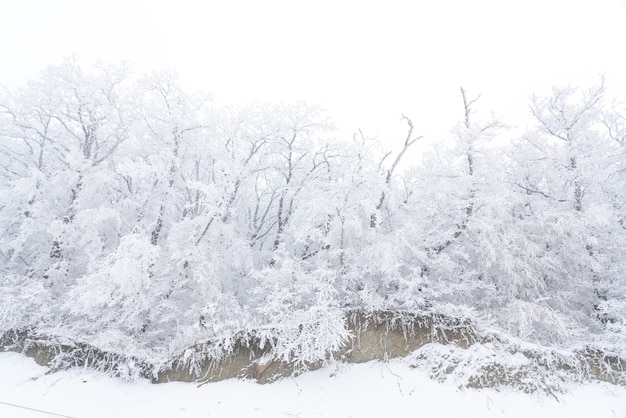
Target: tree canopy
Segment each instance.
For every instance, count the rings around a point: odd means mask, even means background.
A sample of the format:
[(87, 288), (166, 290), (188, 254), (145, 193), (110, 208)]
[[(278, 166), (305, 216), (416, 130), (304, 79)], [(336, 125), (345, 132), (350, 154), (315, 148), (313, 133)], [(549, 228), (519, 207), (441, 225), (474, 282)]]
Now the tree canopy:
[(550, 95), (533, 97), (530, 107), (536, 123), (517, 137), (499, 120), (476, 120), (473, 111), (481, 103), (461, 88), (458, 125), (452, 129), (452, 139), (434, 148), (420, 148), (421, 162), (407, 169), (406, 151), (420, 140), (418, 123), (403, 115), (408, 135), (381, 145), (361, 134), (348, 139), (333, 138), (332, 124), (321, 109), (302, 103), (217, 108), (207, 96), (186, 92), (171, 73), (157, 73), (135, 80), (125, 66), (103, 65), (85, 70), (70, 58), (19, 89), (2, 91), (0, 102), (0, 331), (26, 329), (86, 342), (104, 350), (141, 355), (169, 354), (204, 340), (248, 330), (264, 330), (283, 356), (314, 360), (323, 358), (347, 333), (341, 312), (385, 310), (440, 313), (470, 318), (485, 327), (541, 344), (598, 344), (626, 350), (626, 111), (622, 103), (608, 103), (603, 83), (589, 89), (555, 88)]

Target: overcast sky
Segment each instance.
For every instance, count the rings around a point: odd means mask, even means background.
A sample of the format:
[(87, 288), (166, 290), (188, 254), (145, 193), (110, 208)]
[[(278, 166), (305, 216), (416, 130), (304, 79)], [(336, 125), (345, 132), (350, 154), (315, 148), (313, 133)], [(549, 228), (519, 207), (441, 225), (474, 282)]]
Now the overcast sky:
[(205, 89), (221, 101), (280, 100), (304, 100), (323, 104), (345, 132), (361, 128), (382, 140), (393, 139), (406, 129), (399, 119), (403, 112), (414, 120), (417, 130), (433, 137), (448, 132), (452, 124), (462, 116), (459, 86), (463, 85), (470, 95), (481, 94), (480, 108), (495, 111), (514, 123), (527, 113), (530, 92), (547, 93), (553, 84), (590, 85), (604, 73), (611, 91), (626, 98), (626, 53), (626, 0), (526, 0), (522, 1), (488, 0), (409, 1), (273, 0), (165, 1), (113, 0), (6, 0), (0, 9), (0, 83), (13, 86), (33, 77), (46, 65), (59, 63), (64, 55), (76, 54), (81, 62), (129, 60), (139, 74), (152, 68), (174, 68), (187, 86)]

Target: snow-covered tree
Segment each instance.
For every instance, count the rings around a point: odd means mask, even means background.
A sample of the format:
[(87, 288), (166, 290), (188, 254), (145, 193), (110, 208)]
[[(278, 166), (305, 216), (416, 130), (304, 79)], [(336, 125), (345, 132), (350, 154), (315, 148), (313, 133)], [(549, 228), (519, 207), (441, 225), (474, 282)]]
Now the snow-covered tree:
[(543, 343), (574, 344), (580, 340), (616, 349), (624, 344), (626, 297), (626, 170), (626, 126), (623, 105), (605, 106), (603, 85), (584, 91), (571, 88), (554, 89), (551, 96), (534, 98), (531, 107), (537, 126), (508, 143), (510, 133), (498, 119), (480, 120), (474, 110), (478, 102), (461, 89), (462, 116), (450, 139), (429, 150), (423, 149), (419, 164), (406, 168), (406, 157), (418, 139), (419, 126), (406, 116), (407, 133), (391, 151), (360, 133), (347, 142), (332, 137), (332, 125), (320, 108), (302, 103), (218, 108), (205, 95), (186, 93), (172, 73), (164, 72), (133, 80), (125, 66), (102, 65), (87, 70), (71, 58), (21, 89), (1, 92), (0, 104), (0, 330), (30, 330), (87, 343), (118, 354), (160, 359), (204, 341), (220, 341), (226, 351), (234, 338), (254, 338), (275, 348), (273, 354), (283, 360), (314, 361), (326, 358), (347, 335), (346, 312), (390, 310), (433, 315), (458, 315), (522, 338)]

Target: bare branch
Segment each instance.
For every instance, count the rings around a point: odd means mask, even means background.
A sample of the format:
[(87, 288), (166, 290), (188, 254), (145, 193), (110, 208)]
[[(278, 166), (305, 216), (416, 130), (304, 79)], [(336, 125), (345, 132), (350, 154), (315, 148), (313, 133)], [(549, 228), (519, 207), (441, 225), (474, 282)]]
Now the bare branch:
[(402, 120), (406, 120), (409, 128), (402, 150), (400, 151), (387, 175), (385, 183), (388, 185), (394, 172), (401, 161), (408, 148), (412, 145), (418, 140), (424, 138), (421, 136), (411, 139), (413, 134), (414, 126), (411, 120), (403, 114), (402, 116)]
[[(409, 127), (407, 135), (402, 149), (398, 154), (390, 169), (387, 171), (387, 175), (385, 179), (385, 185), (387, 186), (390, 184), (392, 176), (407, 150), (419, 139), (423, 138), (423, 135), (412, 139), (414, 126), (411, 120), (403, 114), (401, 119), (406, 121)], [(376, 213), (381, 209), (384, 203), (386, 195), (384, 189), (375, 208), (375, 212), (370, 215), (370, 227), (375, 228), (378, 222)], [(391, 154), (391, 151), (384, 156), (379, 165), (380, 168), (385, 158)]]
[(383, 163), (388, 156), (392, 154), (392, 151), (389, 151), (384, 155), (379, 163), (378, 168), (380, 171), (382, 168)]
[(468, 100), (466, 93), (463, 87), (460, 87), (464, 108), (464, 118), (465, 126), (469, 129), (471, 125), (470, 122), (471, 106), (482, 96), (478, 95), (475, 99)]

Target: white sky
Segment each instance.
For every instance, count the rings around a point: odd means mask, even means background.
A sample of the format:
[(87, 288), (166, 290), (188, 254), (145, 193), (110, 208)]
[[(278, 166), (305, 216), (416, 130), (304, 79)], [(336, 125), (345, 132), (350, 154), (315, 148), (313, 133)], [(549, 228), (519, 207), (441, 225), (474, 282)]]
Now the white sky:
[(305, 100), (323, 105), (338, 123), (341, 132), (352, 132), (360, 127), (383, 140), (402, 140), (406, 126), (398, 121), (403, 112), (412, 118), (418, 131), (431, 137), (444, 136), (461, 116), (460, 85), (472, 95), (482, 94), (479, 107), (487, 112), (494, 110), (514, 124), (527, 112), (530, 92), (547, 93), (553, 84), (589, 85), (605, 74), (609, 88), (626, 99), (626, 0), (473, 0), (386, 1), (318, 0), (205, 0), (150, 1), (132, 0), (2, 0), (0, 7), (0, 83), (13, 86), (35, 76), (46, 65), (59, 63), (64, 55), (76, 54), (82, 62), (129, 60), (140, 73), (153, 68), (174, 68), (185, 84), (211, 92), (221, 101), (280, 100)]

